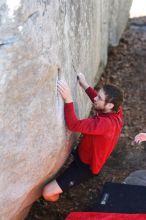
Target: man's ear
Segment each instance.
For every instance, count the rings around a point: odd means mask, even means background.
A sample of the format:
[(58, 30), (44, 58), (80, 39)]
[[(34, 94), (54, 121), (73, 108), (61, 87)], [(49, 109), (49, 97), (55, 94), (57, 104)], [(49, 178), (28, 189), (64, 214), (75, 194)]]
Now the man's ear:
[(114, 104), (112, 103), (107, 103), (106, 106), (108, 109), (112, 110), (114, 106)]

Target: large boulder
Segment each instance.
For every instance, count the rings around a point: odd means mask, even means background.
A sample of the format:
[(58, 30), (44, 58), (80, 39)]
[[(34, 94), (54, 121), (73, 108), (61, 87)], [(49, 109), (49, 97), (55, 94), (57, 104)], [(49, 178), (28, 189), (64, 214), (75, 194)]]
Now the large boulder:
[(88, 81), (93, 85), (99, 79), (101, 71), (106, 64), (107, 60), (107, 53), (108, 45), (117, 45), (122, 32), (126, 25), (128, 18), (128, 14), (132, 0), (99, 0), (95, 1), (83, 0), (76, 1), (72, 0), (68, 0), (56, 1), (52, 0), (26, 1), (17, 0), (13, 1), (9, 0), (0, 0), (0, 7), (0, 97), (1, 101), (0, 116), (1, 135), (0, 142), (0, 220), (18, 220), (23, 219), (32, 203), (40, 196), (42, 187), (46, 180), (51, 178), (58, 170), (62, 165), (69, 154), (73, 138), (71, 134), (65, 127), (63, 108), (63, 101), (57, 93), (56, 84), (57, 79), (65, 78), (71, 87), (78, 116), (84, 117), (88, 115), (91, 104), (86, 97), (81, 89), (77, 84), (76, 76), (76, 72), (80, 71), (85, 73)]

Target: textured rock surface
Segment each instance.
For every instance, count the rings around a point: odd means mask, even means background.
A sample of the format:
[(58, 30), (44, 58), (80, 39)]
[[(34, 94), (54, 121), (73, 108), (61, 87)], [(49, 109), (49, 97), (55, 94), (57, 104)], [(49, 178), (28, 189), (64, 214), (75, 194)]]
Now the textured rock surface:
[(138, 170), (136, 171), (131, 173), (124, 181), (124, 183), (134, 185), (141, 185), (146, 186), (146, 170)]
[[(63, 163), (69, 152), (72, 140), (70, 133), (65, 129), (63, 115), (63, 103), (56, 90), (56, 80), (59, 78), (65, 78), (71, 87), (73, 94), (78, 115), (83, 117), (89, 113), (90, 105), (81, 89), (77, 86), (76, 77), (76, 71), (80, 71), (85, 72), (88, 80), (91, 84), (95, 83), (99, 78), (101, 70), (105, 65), (107, 60), (107, 49), (109, 44), (114, 45), (118, 44), (119, 39), (128, 19), (128, 13), (132, 1), (123, 0), (123, 1), (112, 0), (108, 1), (104, 0), (92, 1), (87, 0), (71, 1), (57, 1), (43, 0), (35, 1), (31, 0), (27, 1), (20, 1), (0, 0), (0, 7), (0, 97), (1, 101), (0, 114), (0, 124), (1, 128), (0, 145), (0, 220), (16, 220), (23, 219), (33, 201), (37, 199), (40, 194), (42, 185), (46, 179), (54, 175)], [(62, 69), (58, 73), (58, 64)]]

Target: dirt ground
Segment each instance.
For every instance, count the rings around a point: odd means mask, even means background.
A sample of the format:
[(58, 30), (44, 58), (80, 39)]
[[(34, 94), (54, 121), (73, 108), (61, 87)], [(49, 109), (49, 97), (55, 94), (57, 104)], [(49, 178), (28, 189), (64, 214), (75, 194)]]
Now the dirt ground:
[(43, 200), (42, 198), (34, 204), (26, 220), (64, 220), (68, 213), (72, 211), (82, 211), (94, 203), (104, 183), (108, 181), (117, 182), (121, 182), (133, 171), (146, 168), (146, 144), (137, 145), (132, 142), (136, 134), (142, 131), (146, 131), (146, 17), (143, 18), (131, 19), (126, 30), (121, 38), (119, 46), (114, 48), (109, 48), (109, 57), (107, 66), (100, 79), (100, 84), (105, 83), (111, 83), (121, 87), (124, 92), (124, 104), (123, 106), (124, 110), (125, 124), (118, 144), (115, 150), (101, 171), (99, 175), (80, 185), (63, 194), (57, 203), (50, 203)]

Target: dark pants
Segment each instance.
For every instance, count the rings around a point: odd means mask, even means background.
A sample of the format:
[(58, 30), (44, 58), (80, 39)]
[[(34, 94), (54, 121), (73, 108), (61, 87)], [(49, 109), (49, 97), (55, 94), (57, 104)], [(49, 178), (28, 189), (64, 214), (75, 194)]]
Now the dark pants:
[(95, 175), (91, 172), (90, 167), (89, 165), (85, 164), (81, 161), (77, 152), (77, 151), (72, 153), (74, 157), (74, 159), (72, 163), (69, 166), (60, 176), (56, 178), (56, 180), (58, 184), (62, 190), (63, 192), (68, 190), (68, 189), (81, 183), (94, 176)]

